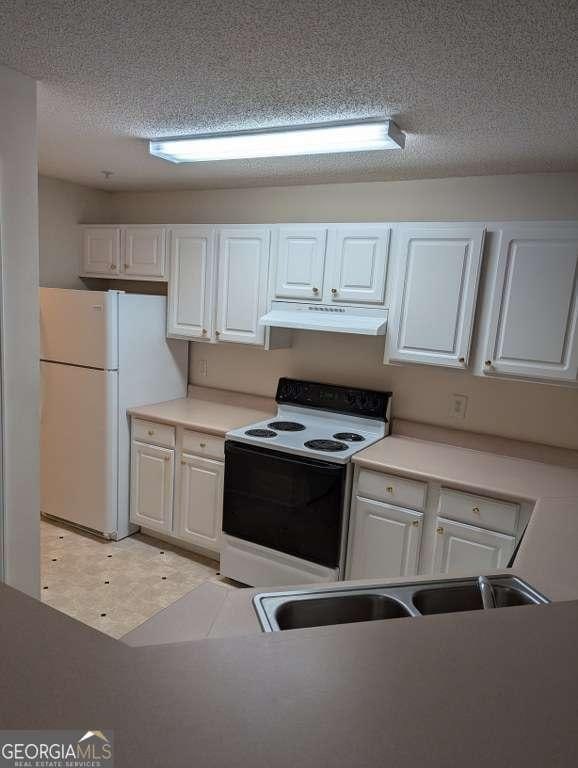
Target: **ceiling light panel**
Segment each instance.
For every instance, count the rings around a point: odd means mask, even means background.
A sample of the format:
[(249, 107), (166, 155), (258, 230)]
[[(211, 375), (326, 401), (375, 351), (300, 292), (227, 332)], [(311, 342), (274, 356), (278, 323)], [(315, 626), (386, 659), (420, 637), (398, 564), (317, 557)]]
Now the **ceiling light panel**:
[(403, 149), (406, 137), (392, 120), (373, 119), (356, 122), (347, 122), (240, 132), (157, 139), (149, 142), (150, 154), (175, 163), (189, 163), (210, 161), (307, 155)]

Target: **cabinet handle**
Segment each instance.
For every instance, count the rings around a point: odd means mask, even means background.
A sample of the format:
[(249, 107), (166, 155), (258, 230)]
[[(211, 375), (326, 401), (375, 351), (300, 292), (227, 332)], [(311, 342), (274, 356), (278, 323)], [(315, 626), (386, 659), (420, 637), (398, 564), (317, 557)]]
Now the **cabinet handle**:
[(419, 522), (420, 521), (416, 520), (412, 522), (412, 526), (417, 527), (419, 526)]
[(479, 507), (474, 507), (472, 510), (472, 512), (476, 514), (480, 514), (480, 511)]
[(116, 266), (113, 264), (110, 265), (110, 270), (114, 271), (116, 270)]
[(124, 270), (127, 271), (129, 270), (130, 266), (128, 263), (125, 263), (124, 266)]
[(337, 295), (338, 291), (336, 288), (332, 288), (331, 291), (331, 292), (333, 295)]
[(386, 492), (390, 494), (392, 494), (394, 490), (393, 486), (387, 486), (386, 488)]
[(437, 527), (436, 532), (436, 533), (441, 534), (445, 533), (444, 532), (444, 528), (442, 527)]
[(490, 360), (486, 360), (484, 364), (485, 367), (487, 368), (492, 367), (492, 361)]
[(205, 336), (207, 335), (207, 329), (203, 328), (202, 331), (202, 335)]
[(148, 430), (148, 435), (151, 436), (153, 436), (155, 433), (155, 431), (151, 429)]
[(219, 337), (221, 333), (220, 331), (216, 331), (215, 333), (217, 337)]
[(166, 462), (170, 461), (171, 456), (166, 455), (165, 457), (164, 455), (164, 461)]
[(200, 445), (200, 448), (206, 448), (206, 443), (202, 442), (198, 445)]
[(314, 288), (313, 286), (312, 291), (314, 294), (318, 294), (319, 292), (319, 288), (315, 287)]
[(458, 361), (461, 364), (465, 364), (465, 357), (460, 357)]

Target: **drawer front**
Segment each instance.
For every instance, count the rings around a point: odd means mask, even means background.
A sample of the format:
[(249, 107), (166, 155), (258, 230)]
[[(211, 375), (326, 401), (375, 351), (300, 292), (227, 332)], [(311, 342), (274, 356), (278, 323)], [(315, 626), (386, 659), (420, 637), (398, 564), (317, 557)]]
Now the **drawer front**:
[(175, 429), (173, 426), (137, 419), (133, 419), (132, 427), (133, 439), (146, 443), (165, 447), (174, 448), (175, 444)]
[(494, 499), (445, 488), (441, 489), (439, 508), (439, 514), (443, 517), (454, 519), (508, 533), (516, 533), (518, 529), (519, 513), (520, 509), (518, 504)]
[(372, 498), (410, 509), (423, 510), (425, 506), (427, 493), (427, 484), (416, 480), (388, 474), (363, 469), (359, 472), (358, 483), (358, 495)]
[(189, 430), (185, 430), (183, 437), (183, 450), (198, 456), (203, 456), (210, 457), (215, 459), (224, 460), (224, 438), (219, 437)]

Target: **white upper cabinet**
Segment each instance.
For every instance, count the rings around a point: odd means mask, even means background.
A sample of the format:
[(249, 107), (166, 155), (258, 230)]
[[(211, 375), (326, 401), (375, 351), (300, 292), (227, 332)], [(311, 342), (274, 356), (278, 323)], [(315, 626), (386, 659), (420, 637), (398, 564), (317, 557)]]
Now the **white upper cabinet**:
[(487, 374), (516, 376), (556, 381), (576, 381), (578, 374), (578, 340), (577, 331), (578, 297), (577, 279), (578, 263), (578, 226), (521, 225), (504, 227), (495, 239), (495, 272), (487, 322), (482, 372)]
[(168, 291), (168, 335), (177, 337), (207, 339), (211, 338), (213, 333), (215, 231), (213, 227), (195, 226), (172, 227), (170, 241), (170, 271)]
[(417, 224), (400, 226), (397, 231), (393, 251), (396, 273), (393, 301), (394, 308), (389, 343), (389, 361), (421, 363), (461, 368), (468, 364), (482, 255), (485, 227), (477, 224)]
[(220, 229), (218, 240), (218, 259), (217, 326), (215, 334), (218, 341), (224, 341), (263, 345), (265, 341), (265, 328), (259, 325), (260, 317), (266, 312), (267, 302), (267, 289), (270, 243), (270, 229)]
[(89, 276), (106, 277), (115, 277), (120, 271), (120, 229), (116, 227), (84, 227), (83, 231), (82, 262), (81, 272)]
[(358, 224), (326, 225), (282, 225), (276, 228), (274, 247), (274, 275), (272, 297), (279, 299), (298, 300), (310, 303), (321, 302), (332, 304), (383, 306), (385, 298), (385, 288), (391, 227), (387, 225)]
[(127, 227), (122, 230), (123, 248), (123, 261), (122, 268), (123, 276), (128, 278), (166, 280), (165, 228), (161, 227), (142, 226), (144, 227)]
[(382, 305), (384, 301), (390, 234), (390, 227), (369, 227), (365, 225), (347, 225), (331, 232), (328, 249), (328, 266), (329, 278), (326, 284), (326, 301), (334, 303), (342, 303)]
[(277, 229), (275, 241), (276, 259), (276, 273), (274, 291), (275, 297), (281, 299), (300, 299), (310, 301), (321, 301), (323, 297), (325, 260), (327, 236), (327, 228), (313, 225), (299, 225), (297, 226), (282, 226)]

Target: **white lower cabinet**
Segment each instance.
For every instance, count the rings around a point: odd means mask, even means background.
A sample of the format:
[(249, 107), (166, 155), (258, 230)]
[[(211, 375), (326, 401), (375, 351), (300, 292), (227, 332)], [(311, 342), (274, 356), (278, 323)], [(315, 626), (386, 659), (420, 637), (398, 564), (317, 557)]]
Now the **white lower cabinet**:
[(347, 578), (355, 579), (366, 578), (379, 578), (414, 575), (417, 571), (418, 559), (421, 538), (423, 513), (358, 497), (355, 502), (350, 525), (351, 542)]
[(219, 552), (222, 520), (224, 462), (183, 453), (182, 452), (180, 464), (179, 502), (176, 517), (175, 536), (212, 551)]
[(145, 528), (164, 533), (200, 548), (205, 552), (220, 554), (223, 505), (224, 464), (224, 438), (135, 418), (132, 422), (131, 469), (131, 501), (130, 518), (132, 522)]
[(434, 573), (449, 574), (465, 570), (482, 574), (490, 570), (506, 567), (515, 547), (515, 537), (438, 517), (436, 521), (436, 534), (434, 547), (433, 566)]
[(131, 466), (131, 522), (152, 529), (165, 532), (170, 532), (172, 528), (175, 454), (175, 450), (133, 441), (132, 445)]
[(452, 574), (465, 571), (480, 574), (507, 567), (518, 540), (528, 521), (530, 508), (513, 500), (497, 499), (441, 486), (432, 479), (430, 482), (357, 467), (354, 480), (349, 531), (346, 579), (387, 578), (400, 576)]

